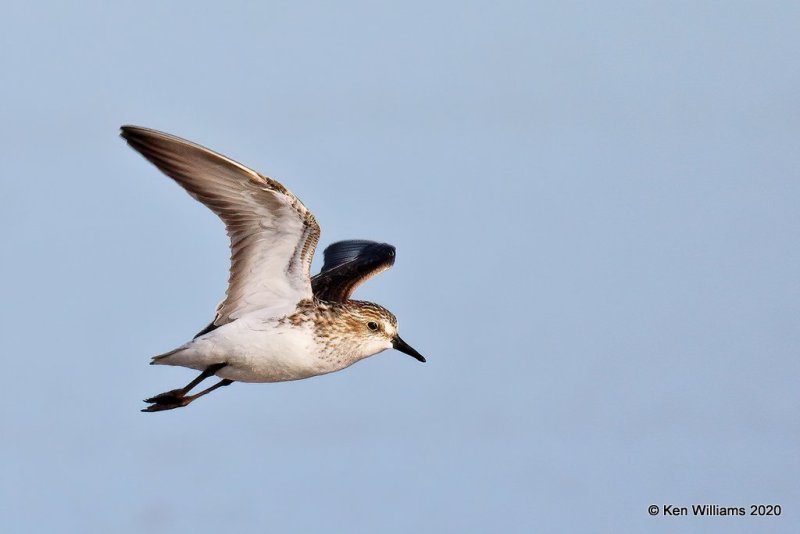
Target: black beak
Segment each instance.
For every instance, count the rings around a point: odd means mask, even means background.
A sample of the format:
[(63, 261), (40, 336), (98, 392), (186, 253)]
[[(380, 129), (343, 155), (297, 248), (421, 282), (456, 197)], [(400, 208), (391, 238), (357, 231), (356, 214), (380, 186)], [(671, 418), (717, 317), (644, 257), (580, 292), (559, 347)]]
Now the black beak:
[(395, 336), (393, 342), (393, 347), (397, 350), (404, 353), (409, 355), (421, 362), (426, 362), (426, 359), (413, 348), (404, 341), (399, 336)]

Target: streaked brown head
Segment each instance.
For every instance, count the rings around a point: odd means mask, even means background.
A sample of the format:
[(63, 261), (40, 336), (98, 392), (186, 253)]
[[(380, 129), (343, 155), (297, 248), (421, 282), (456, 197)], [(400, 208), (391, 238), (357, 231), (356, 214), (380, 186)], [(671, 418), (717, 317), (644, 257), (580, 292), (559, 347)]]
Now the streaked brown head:
[(387, 349), (393, 348), (411, 356), (421, 362), (426, 362), (425, 358), (398, 335), (397, 319), (391, 312), (379, 305), (370, 302), (350, 300), (341, 304), (337, 314), (337, 334), (347, 337), (349, 342), (357, 344), (360, 358), (373, 355)]

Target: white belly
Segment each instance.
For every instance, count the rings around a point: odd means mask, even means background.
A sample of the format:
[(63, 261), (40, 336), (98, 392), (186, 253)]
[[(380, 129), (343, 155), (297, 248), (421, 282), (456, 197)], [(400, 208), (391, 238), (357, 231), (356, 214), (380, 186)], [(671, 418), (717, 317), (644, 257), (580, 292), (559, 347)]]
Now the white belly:
[(215, 374), (220, 377), (243, 382), (273, 382), (295, 380), (336, 371), (353, 363), (321, 352), (315, 341), (311, 325), (298, 326), (253, 318), (243, 318), (223, 326), (189, 343), (159, 363), (183, 366), (201, 370), (216, 363), (228, 363)]

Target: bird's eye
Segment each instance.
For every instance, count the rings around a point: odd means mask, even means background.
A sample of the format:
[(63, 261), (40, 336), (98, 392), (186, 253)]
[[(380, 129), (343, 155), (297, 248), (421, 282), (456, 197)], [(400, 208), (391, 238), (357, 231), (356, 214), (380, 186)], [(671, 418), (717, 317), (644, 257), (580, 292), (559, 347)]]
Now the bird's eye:
[(368, 328), (373, 331), (376, 331), (378, 328), (378, 324), (375, 322), (371, 321), (367, 323)]

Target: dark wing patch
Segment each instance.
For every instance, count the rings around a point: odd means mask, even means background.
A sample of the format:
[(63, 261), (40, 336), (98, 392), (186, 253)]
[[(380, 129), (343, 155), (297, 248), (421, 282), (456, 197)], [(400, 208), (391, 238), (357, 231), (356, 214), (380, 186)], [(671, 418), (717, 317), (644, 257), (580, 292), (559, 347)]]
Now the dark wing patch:
[(347, 240), (334, 243), (327, 247), (323, 252), (324, 262), (321, 272), (327, 271), (358, 259), (365, 260), (370, 258), (377, 259), (383, 259), (387, 257), (394, 257), (395, 248), (390, 245), (367, 240)]
[(326, 248), (324, 252), (324, 264), (320, 273), (311, 279), (313, 295), (321, 300), (344, 302), (348, 300), (357, 287), (373, 276), (391, 267), (395, 260), (395, 247), (385, 243), (363, 240), (349, 240), (335, 243)]
[(215, 320), (209, 323), (208, 325), (195, 335), (193, 339), (197, 339), (197, 338), (210, 332), (216, 329), (222, 325), (215, 324)]

